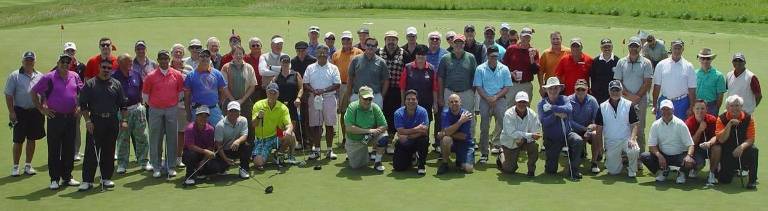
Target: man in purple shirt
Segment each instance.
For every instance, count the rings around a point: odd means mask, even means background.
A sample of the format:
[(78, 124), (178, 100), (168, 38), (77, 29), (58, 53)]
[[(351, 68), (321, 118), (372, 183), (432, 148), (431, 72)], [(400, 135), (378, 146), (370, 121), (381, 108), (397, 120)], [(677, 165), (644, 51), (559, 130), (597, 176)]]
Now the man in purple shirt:
[[(208, 119), (210, 115), (210, 111), (208, 107), (204, 106), (200, 106), (195, 111), (195, 120), (186, 127), (184, 135), (184, 144), (183, 161), (186, 166), (186, 179), (184, 182), (185, 185), (196, 185), (195, 178), (191, 177), (194, 171), (199, 168), (197, 175), (199, 176), (222, 172), (226, 170), (227, 164), (224, 160), (216, 157), (217, 149), (215, 149), (214, 134), (214, 126), (208, 123)], [(202, 163), (206, 165), (201, 167)], [(206, 162), (207, 159), (211, 161)]]
[[(153, 167), (149, 164), (148, 153), (149, 147), (147, 130), (146, 109), (141, 103), (142, 99), (141, 95), (141, 91), (143, 83), (143, 78), (140, 70), (132, 68), (134, 60), (127, 54), (123, 54), (118, 57), (118, 70), (113, 72), (112, 77), (120, 82), (127, 99), (127, 116), (120, 115), (119, 118), (122, 122), (127, 122), (129, 126), (119, 132), (116, 145), (117, 155), (117, 173), (121, 174), (125, 173), (129, 160), (131, 141), (134, 146), (134, 153), (139, 164), (141, 170), (152, 171)], [(169, 176), (175, 176), (175, 171), (169, 171)]]
[[(52, 190), (59, 190), (60, 182), (69, 186), (78, 186), (80, 183), (72, 178), (71, 171), (72, 173), (74, 158), (74, 143), (76, 127), (76, 121), (75, 114), (79, 112), (77, 101), (78, 92), (83, 88), (83, 83), (76, 73), (68, 70), (68, 66), (73, 59), (67, 55), (60, 55), (56, 70), (46, 74), (39, 81), (32, 89), (30, 93), (33, 102), (36, 108), (44, 115), (48, 118), (47, 132), (48, 136), (48, 168), (51, 181), (49, 187)], [(41, 96), (46, 99), (44, 104), (41, 100)]]

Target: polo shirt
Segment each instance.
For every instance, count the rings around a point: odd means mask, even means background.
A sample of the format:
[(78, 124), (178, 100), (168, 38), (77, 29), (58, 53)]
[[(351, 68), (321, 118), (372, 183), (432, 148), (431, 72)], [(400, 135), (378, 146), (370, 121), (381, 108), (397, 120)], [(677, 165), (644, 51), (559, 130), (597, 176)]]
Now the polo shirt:
[(211, 150), (213, 150), (215, 145), (214, 142), (214, 131), (215, 131), (214, 127), (207, 123), (204, 128), (200, 129), (195, 128), (195, 121), (189, 123), (185, 129), (184, 136), (184, 149), (191, 149), (191, 146), (194, 145), (200, 148)]
[(641, 54), (645, 57), (652, 61), (652, 63), (657, 63), (664, 59), (668, 57), (668, 53), (665, 46), (662, 41), (656, 39), (656, 43), (655, 47), (650, 47), (650, 43), (646, 43), (643, 47), (641, 51)]
[[(249, 54), (244, 55), (244, 59), (245, 63), (247, 63), (251, 65), (251, 67), (255, 69), (259, 67), (260, 62), (259, 61), (259, 55), (255, 56), (252, 56), (253, 52), (252, 52)], [(254, 74), (258, 84), (261, 85), (262, 83), (263, 85), (261, 76), (259, 72), (259, 71), (254, 71)]]
[[(371, 129), (386, 126), (387, 122), (381, 109), (376, 103), (372, 103), (368, 109), (364, 109), (359, 105), (359, 101), (355, 101), (350, 103), (348, 107), (344, 116), (344, 121), (346, 125), (351, 126), (355, 126), (359, 128), (366, 129)], [(346, 136), (348, 140), (355, 141), (362, 141), (365, 135), (361, 134), (355, 134), (347, 133)]]
[(301, 59), (297, 56), (293, 57), (290, 62), (291, 64), (291, 69), (301, 74), (302, 77), (304, 77), (308, 66), (312, 64), (317, 62), (317, 59), (314, 57), (309, 55), (307, 55), (303, 58), (305, 59)]
[(153, 71), (153, 70), (157, 69), (159, 65), (154, 61), (148, 58), (146, 59), (146, 63), (143, 65), (140, 64), (137, 58), (134, 58), (132, 64), (132, 70), (137, 72), (140, 73), (141, 79), (145, 79), (147, 75)]
[(468, 90), (472, 88), (472, 83), (474, 80), (474, 75), (477, 65), (475, 58), (472, 54), (467, 53), (463, 53), (461, 58), (457, 58), (455, 53), (451, 52), (451, 53), (444, 55), (441, 59), (438, 69), (438, 74), (445, 88), (455, 92), (460, 92)]
[[(692, 64), (683, 58), (676, 62), (670, 58), (666, 58), (657, 64), (653, 77), (653, 85), (660, 85), (661, 93), (664, 96), (669, 99), (676, 98), (688, 94), (688, 88), (697, 88), (696, 77)], [(693, 95), (688, 97), (694, 97)]]
[(639, 91), (643, 84), (645, 79), (651, 79), (653, 76), (653, 67), (651, 61), (641, 56), (640, 55), (636, 61), (631, 61), (628, 56), (619, 60), (613, 70), (614, 78), (621, 81), (624, 89), (630, 92), (635, 94)]
[(122, 110), (128, 106), (126, 97), (121, 83), (116, 78), (110, 78), (106, 80), (103, 80), (99, 78), (92, 78), (87, 80), (79, 96), (79, 104), (82, 110), (94, 113), (109, 113), (116, 114), (119, 109)]
[(211, 68), (210, 70), (201, 72), (196, 70), (187, 75), (184, 81), (184, 89), (191, 91), (191, 102), (208, 106), (216, 106), (219, 102), (219, 89), (227, 87), (227, 83), (222, 74), (218, 70)]
[[(313, 64), (309, 65), (303, 79), (303, 84), (308, 84), (314, 89), (324, 89), (332, 86), (335, 84), (341, 84), (340, 73), (338, 68), (336, 65), (329, 63), (321, 66), (318, 62)], [(334, 91), (328, 93), (336, 93)]]
[(714, 67), (711, 67), (708, 72), (700, 68), (696, 70), (696, 78), (697, 84), (696, 95), (697, 99), (702, 99), (708, 103), (715, 102), (717, 99), (718, 95), (725, 93), (727, 91), (725, 79), (723, 75), (719, 70)]
[[(461, 108), (458, 114), (453, 114), (447, 105), (441, 112), (441, 129), (445, 129), (458, 122), (460, 118), (462, 113), (467, 112), (467, 110)], [(464, 133), (467, 138), (466, 142), (471, 144), (475, 142), (473, 142), (473, 136), (471, 128), (473, 120), (470, 120), (462, 124), (461, 124), (456, 132)]]
[(525, 116), (521, 117), (517, 114), (516, 106), (513, 106), (505, 111), (504, 116), (503, 128), (500, 137), (500, 143), (506, 147), (512, 149), (519, 147), (514, 142), (521, 139), (525, 139), (528, 141), (533, 141), (532, 134), (541, 132), (541, 124), (535, 111), (530, 108), (526, 108), (526, 112)]
[(428, 50), (426, 54), (427, 60), (428, 63), (432, 65), (435, 69), (435, 70), (439, 69), (439, 65), (442, 57), (447, 54), (448, 54), (448, 51), (443, 48), (438, 48), (436, 51)]
[(491, 69), (487, 61), (477, 67), (475, 72), (475, 76), (473, 82), (473, 86), (482, 88), (485, 92), (486, 95), (495, 95), (499, 92), (505, 87), (512, 87), (512, 81), (511, 76), (509, 70), (506, 65), (499, 62), (498, 61), (495, 69)]
[(398, 48), (394, 53), (390, 53), (384, 48), (380, 48), (379, 54), (386, 63), (389, 73), (389, 88), (400, 88), (399, 83), (401, 75), (405, 63), (405, 50), (402, 48)]
[(674, 115), (672, 119), (669, 123), (665, 122), (662, 117), (653, 122), (650, 131), (648, 146), (658, 146), (662, 153), (666, 155), (675, 155), (687, 152), (689, 146), (693, 145), (693, 141), (687, 127), (684, 122)]
[(568, 119), (570, 120), (571, 126), (574, 131), (580, 134), (582, 134), (587, 131), (587, 127), (591, 124), (595, 123), (597, 114), (599, 111), (599, 104), (595, 97), (587, 94), (583, 102), (579, 101), (577, 94), (573, 94), (567, 97), (573, 109)]
[(562, 46), (560, 51), (553, 51), (550, 47), (544, 50), (539, 58), (538, 64), (543, 75), (543, 81), (550, 77), (556, 77), (555, 70), (560, 61), (563, 56), (570, 53), (570, 48)]
[(538, 73), (539, 69), (538, 62), (539, 55), (538, 54), (535, 56), (534, 63), (530, 63), (529, 48), (521, 48), (518, 44), (514, 44), (507, 48), (505, 54), (504, 54), (502, 63), (509, 67), (509, 69), (512, 74), (516, 71), (522, 72), (522, 81), (514, 81), (520, 83), (524, 83), (532, 81), (534, 77), (533, 76)]
[(604, 58), (602, 53), (593, 59), (593, 63), (589, 72), (590, 90), (592, 95), (596, 98), (598, 102), (603, 102), (609, 98), (609, 93), (608, 86), (610, 81), (614, 80), (614, 67), (616, 66), (619, 59), (618, 57), (612, 54), (609, 58)]
[[(753, 116), (747, 124), (746, 134), (743, 135), (746, 137), (746, 140), (739, 140), (742, 142), (749, 140), (755, 141), (755, 137), (756, 133), (755, 129), (754, 116)], [(719, 136), (720, 135), (724, 132), (725, 127), (727, 124), (727, 122), (722, 122), (720, 118), (717, 118), (715, 133), (715, 134)], [(742, 112), (739, 113), (739, 117), (735, 117), (742, 121), (742, 123), (741, 124), (745, 123), (743, 121), (746, 117), (746, 113), (742, 111)], [(734, 116), (731, 112), (727, 112), (724, 114), (727, 119), (731, 119), (734, 118)], [(739, 129), (737, 128), (739, 127), (735, 128), (733, 129)]]
[[(91, 78), (96, 77), (100, 71), (100, 65), (102, 58), (100, 54), (98, 54), (88, 59), (87, 64), (86, 62), (85, 78), (81, 79), (83, 80)], [(108, 56), (108, 60), (112, 61), (112, 69), (114, 70), (118, 69), (118, 64), (117, 57), (113, 55)]]
[(22, 108), (27, 109), (36, 108), (31, 98), (30, 92), (32, 87), (40, 80), (43, 74), (37, 71), (38, 70), (33, 70), (30, 75), (25, 74), (23, 68), (19, 68), (18, 70), (12, 71), (6, 80), (5, 89), (5, 96), (13, 96), (13, 106)]
[(234, 124), (228, 120), (228, 118), (224, 118), (216, 124), (214, 132), (214, 141), (223, 144), (224, 147), (228, 149), (231, 144), (237, 139), (243, 136), (248, 136), (248, 123), (246, 118), (242, 116), (239, 116)]
[(562, 57), (555, 70), (555, 73), (557, 76), (565, 86), (564, 91), (564, 95), (572, 95), (575, 91), (575, 84), (578, 79), (583, 79), (587, 80), (589, 75), (589, 71), (592, 65), (593, 61), (591, 57), (587, 53), (582, 53), (580, 61), (576, 62), (571, 54), (568, 54)]
[[(695, 143), (700, 143), (705, 142), (714, 137), (715, 137), (715, 130), (717, 125), (718, 119), (717, 117), (711, 114), (706, 113), (704, 117), (704, 121), (706, 122), (707, 126), (704, 131), (704, 133), (699, 140), (694, 140)], [(696, 118), (695, 115), (691, 115), (686, 119), (685, 123), (692, 137), (698, 130), (699, 126), (699, 122)]]
[[(198, 61), (191, 58), (191, 57), (187, 57), (182, 59), (185, 65), (192, 67), (193, 70), (198, 68), (199, 63)], [(212, 67), (212, 64), (211, 65)]]
[(370, 87), (374, 93), (381, 93), (383, 88), (382, 80), (389, 80), (390, 76), (388, 67), (386, 61), (382, 58), (376, 55), (372, 58), (369, 59), (365, 54), (361, 54), (352, 59), (349, 67), (348, 74), (350, 77), (354, 77), (353, 86), (353, 93), (357, 93), (360, 87), (364, 85)]
[(142, 100), (141, 94), (142, 88), (143, 83), (141, 74), (135, 70), (129, 71), (129, 75), (125, 76), (122, 71), (118, 70), (112, 74), (112, 78), (113, 78), (119, 81), (123, 89), (128, 105), (134, 105), (141, 102)]
[(399, 128), (410, 129), (414, 128), (420, 125), (429, 126), (429, 120), (428, 113), (424, 107), (417, 105), (416, 109), (413, 114), (409, 116), (407, 110), (405, 106), (397, 109), (394, 114), (394, 124), (395, 128)]
[(345, 85), (348, 81), (348, 76), (350, 64), (353, 58), (358, 55), (365, 53), (358, 48), (353, 47), (352, 49), (348, 51), (340, 50), (332, 54), (331, 58), (331, 62), (339, 68), (340, 75), (341, 81)]
[(264, 110), (264, 118), (261, 123), (261, 127), (254, 128), (254, 133), (256, 138), (263, 140), (277, 135), (277, 129), (286, 129), (286, 126), (291, 124), (291, 122), (288, 107), (284, 104), (282, 102), (276, 101), (276, 104), (272, 107), (269, 106), (268, 99), (262, 99), (254, 104), (252, 109), (252, 121), (260, 121), (257, 119), (259, 111)]
[(184, 90), (184, 75), (179, 71), (169, 67), (167, 74), (163, 74), (162, 70), (158, 69), (150, 73), (145, 79), (142, 89), (142, 93), (148, 95), (148, 105), (152, 108), (166, 109), (175, 106), (179, 100), (179, 94)]
[[(55, 112), (62, 113), (73, 113), (77, 105), (77, 98), (78, 94), (84, 85), (76, 73), (71, 71), (67, 71), (66, 78), (61, 78), (57, 71), (52, 71), (52, 72), (45, 74), (40, 78), (39, 82), (32, 87), (32, 91), (46, 98), (45, 103), (47, 106)], [(45, 96), (48, 91), (50, 91), (50, 96)], [(53, 86), (49, 88), (49, 84)]]

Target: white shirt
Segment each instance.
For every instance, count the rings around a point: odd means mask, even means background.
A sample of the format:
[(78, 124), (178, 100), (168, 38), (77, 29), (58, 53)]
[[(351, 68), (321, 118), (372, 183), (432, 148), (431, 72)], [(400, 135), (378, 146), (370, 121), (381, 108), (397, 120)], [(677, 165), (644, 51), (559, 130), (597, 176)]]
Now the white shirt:
[(536, 114), (531, 108), (527, 108), (527, 115), (523, 118), (517, 115), (516, 106), (513, 106), (505, 111), (503, 123), (503, 127), (500, 138), (500, 143), (507, 148), (514, 149), (518, 147), (515, 143), (518, 140), (525, 138), (527, 142), (533, 142), (532, 135), (541, 131), (541, 124)]
[(669, 99), (676, 98), (688, 94), (688, 89), (697, 87), (696, 75), (692, 64), (683, 58), (676, 62), (670, 58), (666, 58), (657, 64), (653, 77), (653, 85), (660, 85), (661, 95)]
[(756, 107), (756, 99), (754, 94), (751, 88), (751, 82), (754, 75), (750, 70), (746, 69), (743, 73), (736, 77), (734, 71), (730, 71), (726, 76), (727, 84), (727, 89), (726, 98), (733, 95), (738, 95), (743, 98), (743, 110), (751, 115)]
[(668, 123), (664, 122), (663, 118), (656, 120), (652, 125), (650, 131), (650, 137), (648, 142), (648, 146), (658, 146), (661, 152), (666, 155), (675, 155), (687, 152), (689, 146), (693, 145), (693, 141), (688, 129), (684, 122), (680, 119), (674, 116), (673, 119)]
[(613, 60), (614, 56), (614, 55), (615, 54), (611, 53), (610, 57), (606, 59), (604, 56), (604, 54), (600, 53), (599, 56), (599, 60), (606, 61), (604, 62), (609, 62)]
[[(335, 84), (341, 84), (340, 78), (340, 74), (337, 66), (330, 63), (326, 63), (323, 67), (317, 63), (313, 63), (307, 67), (303, 80), (304, 84), (308, 84), (314, 89), (324, 89), (334, 85)], [(335, 91), (326, 93), (327, 94), (335, 94)]]

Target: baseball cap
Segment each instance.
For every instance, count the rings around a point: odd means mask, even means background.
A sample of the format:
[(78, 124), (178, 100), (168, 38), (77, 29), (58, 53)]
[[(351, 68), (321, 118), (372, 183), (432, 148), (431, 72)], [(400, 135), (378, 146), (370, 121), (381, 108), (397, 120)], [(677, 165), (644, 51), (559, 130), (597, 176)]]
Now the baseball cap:
[(35, 60), (36, 58), (36, 57), (35, 53), (31, 51), (28, 51), (23, 54), (22, 59), (30, 59)]
[(446, 39), (451, 39), (456, 38), (454, 37), (458, 34), (454, 31), (450, 31), (446, 32)]
[(533, 30), (531, 28), (527, 27), (523, 27), (520, 32), (520, 36), (532, 36), (533, 32)]
[(231, 41), (234, 39), (238, 40), (236, 41), (241, 41), (241, 39), (239, 35), (237, 34), (232, 34), (229, 39)]
[(210, 115), (210, 109), (206, 106), (199, 106), (195, 111), (195, 115), (205, 114)]
[(501, 23), (500, 28), (500, 30), (510, 30), (511, 28), (510, 24), (506, 23)]
[(135, 48), (140, 47), (138, 46), (142, 46), (146, 48), (147, 46), (146, 47), (146, 42), (143, 40), (138, 40), (135, 44)]
[(440, 39), (441, 37), (440, 33), (437, 31), (432, 31), (434, 32), (430, 32), (428, 35), (429, 38), (436, 38)]
[(348, 31), (343, 31), (342, 34), (342, 39), (347, 38), (352, 39), (352, 32)]
[(391, 37), (398, 38), (398, 33), (396, 31), (392, 30), (388, 31), (387, 31), (384, 36), (385, 38), (387, 37)]
[(201, 41), (198, 39), (193, 39), (191, 40), (190, 40), (189, 44), (190, 48), (192, 46), (202, 46)]
[(578, 79), (575, 83), (575, 87), (576, 89), (580, 88), (589, 89), (589, 86), (586, 80), (584, 79)]
[(204, 50), (203, 50), (199, 53), (199, 56), (203, 57), (201, 56), (206, 55), (206, 57), (210, 57), (211, 55), (211, 54), (210, 50), (206, 49)]
[(71, 49), (73, 50), (77, 50), (76, 47), (75, 43), (73, 42), (68, 42), (64, 44), (64, 51)]
[(629, 38), (629, 42), (628, 46), (630, 46), (634, 44), (637, 44), (635, 45), (639, 46), (641, 45), (641, 41), (639, 37), (635, 36), (633, 36)]
[(170, 52), (166, 50), (162, 49), (164, 50), (160, 50), (157, 55), (157, 57), (160, 57), (161, 55), (165, 55), (170, 57)]
[(579, 44), (577, 45), (581, 47), (582, 45), (583, 47), (582, 42), (581, 38), (577, 38), (579, 37), (571, 39), (570, 45), (573, 46), (575, 44)]
[(609, 82), (609, 90), (612, 89), (623, 89), (623, 85), (622, 85), (621, 81), (617, 80), (611, 80), (613, 81)]
[(279, 88), (278, 84), (277, 84), (273, 82), (272, 82), (268, 84), (266, 88), (267, 91), (272, 91), (279, 92)]
[(227, 108), (228, 112), (230, 110), (235, 110), (240, 111), (241, 109), (240, 103), (236, 101), (232, 101), (228, 103)]
[(358, 34), (363, 33), (370, 33), (369, 29), (366, 27), (361, 27), (357, 32)]
[(524, 102), (529, 102), (529, 97), (527, 93), (523, 91), (519, 91), (516, 95), (515, 98), (515, 102), (526, 101)]
[(495, 33), (495, 28), (492, 26), (489, 25), (484, 27), (484, 32), (489, 31), (489, 30)]
[(327, 32), (326, 34), (325, 32), (324, 38), (327, 39), (331, 38), (331, 37), (335, 38), (335, 34), (332, 32)]
[(308, 47), (308, 43), (307, 43), (303, 41), (300, 41), (295, 44), (295, 49), (307, 49)]
[(605, 38), (600, 41), (601, 47), (604, 46), (613, 46), (613, 44), (611, 40), (607, 38)]
[(320, 28), (317, 26), (310, 26), (308, 30), (308, 32), (309, 32), (312, 33), (310, 32), (318, 33), (320, 32)]
[(59, 60), (57, 61), (60, 61), (64, 59), (68, 59), (71, 60), (71, 57), (67, 54), (62, 54), (59, 56)]
[(281, 37), (276, 37), (271, 40), (271, 41), (273, 44), (282, 43), (284, 42), (284, 39)]
[(745, 56), (742, 52), (738, 52), (734, 54), (732, 60), (732, 61), (735, 60), (739, 59), (746, 62)]
[(363, 86), (359, 88), (358, 95), (359, 95), (361, 99), (368, 98), (374, 98), (373, 91), (370, 87), (366, 86)]
[(681, 39), (677, 39), (671, 42), (671, 44), (672, 46), (679, 45), (682, 47), (684, 47), (684, 41), (681, 40)]
[(464, 32), (474, 32), (475, 30), (475, 26), (471, 24), (469, 24), (464, 27)]
[(417, 35), (417, 29), (415, 27), (411, 26), (411, 27), (406, 28), (406, 34), (407, 36), (411, 35), (415, 35), (413, 36)]
[(458, 34), (456, 35), (455, 35), (453, 40), (454, 42), (459, 41), (465, 42), (466, 40), (465, 36), (462, 34)]
[(674, 109), (674, 106), (672, 101), (668, 99), (663, 100), (660, 104), (660, 108), (662, 108), (666, 107), (672, 109)]
[(291, 58), (286, 54), (284, 54), (280, 56), (279, 59), (282, 62), (290, 62)]

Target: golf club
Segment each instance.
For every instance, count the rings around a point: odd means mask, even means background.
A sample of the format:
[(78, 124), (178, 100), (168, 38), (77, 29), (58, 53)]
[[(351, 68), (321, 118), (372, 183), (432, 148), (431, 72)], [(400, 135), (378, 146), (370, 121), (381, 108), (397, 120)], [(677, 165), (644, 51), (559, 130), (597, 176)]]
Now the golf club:
[(561, 123), (561, 126), (563, 129), (564, 138), (565, 144), (568, 149), (568, 151), (566, 152), (568, 156), (567, 161), (568, 159), (568, 166), (570, 174), (571, 180), (576, 180), (574, 176), (574, 174), (571, 161), (571, 157), (570, 153), (571, 149), (568, 144), (567, 140), (567, 136), (568, 134), (565, 128), (564, 119), (560, 119)]
[[(740, 178), (741, 185), (742, 187), (746, 187), (744, 183), (744, 176), (741, 175), (743, 171), (742, 161), (741, 158), (741, 154), (738, 158), (739, 167), (739, 171), (737, 176)], [(735, 146), (738, 147), (741, 145), (739, 138), (738, 129), (737, 127), (733, 127), (735, 133), (736, 141), (737, 145)], [(743, 152), (742, 153), (743, 155)]]
[[(304, 146), (305, 141), (304, 136), (306, 135), (305, 132), (307, 132), (303, 130), (302, 124), (301, 107), (297, 108), (297, 122), (299, 126), (299, 130), (301, 133), (300, 143), (302, 147), (301, 152), (302, 154), (306, 156), (305, 150), (306, 152), (306, 146)], [(307, 161), (307, 159), (305, 156), (304, 160), (298, 163), (299, 166), (303, 166), (306, 165)]]
[[(185, 181), (195, 176), (195, 174), (205, 166), (206, 163), (213, 159), (209, 158), (207, 158), (207, 159), (203, 161), (203, 163), (198, 166), (192, 174), (191, 174), (182, 181), (182, 183), (187, 182)], [(214, 152), (215, 155), (218, 154), (221, 149), (221, 148)]]
[(101, 192), (105, 192), (106, 191), (105, 189), (103, 175), (101, 172), (100, 159), (100, 154), (101, 150), (97, 150), (96, 148), (97, 148), (95, 140), (95, 137), (93, 137), (93, 133), (91, 133), (91, 137), (90, 137), (93, 147), (96, 158), (97, 164), (96, 162), (98, 173), (99, 173), (100, 183)]
[[(274, 189), (272, 185), (266, 186), (262, 183), (254, 176), (250, 178), (256, 181), (260, 186), (264, 188), (265, 195), (266, 194), (270, 194), (272, 193)], [(242, 167), (238, 166), (238, 167), (241, 171), (245, 171)]]
[[(705, 150), (706, 150), (707, 155), (707, 159), (708, 157), (710, 161), (710, 166), (713, 165), (714, 165), (711, 161), (710, 153), (708, 148), (712, 146), (708, 146)], [(707, 178), (707, 182), (705, 186), (713, 186), (714, 184), (709, 182), (709, 175)], [(702, 134), (704, 138), (705, 143), (708, 140), (706, 136), (706, 132)]]

